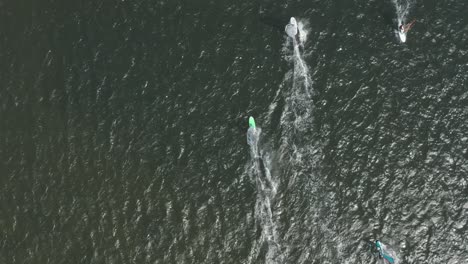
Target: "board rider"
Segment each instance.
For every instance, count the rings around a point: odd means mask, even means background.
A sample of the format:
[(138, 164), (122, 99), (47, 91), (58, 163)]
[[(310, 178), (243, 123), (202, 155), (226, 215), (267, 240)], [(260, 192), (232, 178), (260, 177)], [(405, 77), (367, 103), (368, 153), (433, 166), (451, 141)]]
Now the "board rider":
[(400, 32), (403, 33), (407, 33), (413, 26), (416, 21), (416, 19), (413, 19), (410, 23), (406, 24), (406, 25), (402, 23), (399, 27)]

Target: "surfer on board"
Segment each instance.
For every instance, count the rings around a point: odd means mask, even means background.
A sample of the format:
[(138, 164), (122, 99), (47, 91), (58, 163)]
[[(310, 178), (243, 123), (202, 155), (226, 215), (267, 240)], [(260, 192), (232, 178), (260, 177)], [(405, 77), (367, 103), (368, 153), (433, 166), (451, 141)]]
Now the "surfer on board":
[(413, 19), (410, 23), (406, 24), (406, 25), (402, 23), (399, 27), (400, 32), (403, 33), (407, 33), (413, 26), (416, 21), (416, 19)]
[(288, 36), (292, 39), (295, 46), (297, 45), (302, 48), (303, 48), (303, 44), (301, 40), (301, 33), (299, 30), (297, 22), (295, 18), (293, 17), (291, 17), (289, 22), (285, 27), (285, 31)]
[(384, 252), (383, 246), (379, 240), (375, 240), (375, 242), (370, 244), (372, 244), (373, 245), (372, 249), (373, 247), (372, 251), (379, 253), (378, 254), (379, 259), (385, 259), (386, 263), (391, 263), (393, 264), (395, 262), (393, 257), (390, 256)]

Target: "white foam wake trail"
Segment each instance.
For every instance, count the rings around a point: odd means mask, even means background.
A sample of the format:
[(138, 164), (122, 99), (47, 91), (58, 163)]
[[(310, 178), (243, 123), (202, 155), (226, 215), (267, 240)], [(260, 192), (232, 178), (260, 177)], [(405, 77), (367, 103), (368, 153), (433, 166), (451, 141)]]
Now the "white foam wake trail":
[(259, 255), (266, 249), (265, 256), (265, 262), (269, 264), (278, 263), (283, 263), (283, 258), (280, 246), (278, 242), (277, 229), (274, 219), (272, 204), (277, 192), (277, 183), (272, 176), (270, 171), (271, 165), (271, 158), (269, 153), (261, 150), (258, 145), (259, 135), (257, 141), (250, 145), (252, 154), (251, 165), (249, 169), (249, 173), (256, 184), (257, 192), (257, 198), (255, 208), (255, 216), (258, 228), (261, 228), (261, 234), (252, 247), (249, 257), (249, 263), (253, 262), (257, 259), (263, 257)]
[[(280, 123), (282, 130), (281, 143), (279, 151), (281, 163), (290, 168), (281, 183), (287, 184), (287, 186), (282, 186), (281, 189), (292, 193), (300, 186), (306, 184), (311, 187), (305, 188), (312, 193), (316, 192), (316, 188), (313, 184), (314, 174), (310, 168), (314, 166), (319, 162), (315, 160), (316, 154), (319, 148), (313, 141), (311, 130), (313, 129), (313, 84), (309, 68), (305, 60), (307, 53), (305, 40), (307, 39), (307, 31), (305, 30), (302, 22), (298, 20), (299, 36), (300, 43), (296, 43), (296, 39), (288, 37), (284, 46), (285, 60), (291, 64), (291, 68), (285, 75), (281, 88), (285, 88), (282, 92), (284, 99), (284, 106), (280, 119)], [(289, 243), (297, 241), (289, 239), (298, 236), (298, 230), (293, 223), (287, 230), (282, 230), (283, 238), (283, 253), (286, 259), (289, 255), (294, 254), (295, 247)], [(298, 201), (308, 203), (310, 199), (308, 195), (302, 196), (300, 193), (291, 194)], [(309, 259), (306, 254), (299, 259), (295, 259), (295, 263), (307, 263)], [(300, 216), (298, 211), (294, 216), (295, 220), (290, 221), (296, 224), (297, 219), (300, 221), (308, 218)]]
[[(299, 21), (298, 23), (299, 43), (297, 43), (296, 39), (288, 36), (283, 46), (283, 52), (285, 55), (285, 60), (292, 62), (293, 68), (285, 74), (285, 78), (269, 108), (269, 115), (271, 116), (276, 106), (279, 99), (279, 95), (282, 94), (282, 88), (286, 87), (285, 96), (286, 105), (283, 113), (281, 123), (288, 123), (284, 119), (290, 112), (294, 112), (295, 119), (301, 118), (302, 114), (297, 113), (294, 109), (296, 109), (298, 105), (305, 105), (299, 101), (307, 101), (311, 104), (312, 87), (312, 83), (308, 67), (301, 54), (301, 48), (305, 52), (304, 45), (307, 39), (308, 33), (303, 23)], [(290, 83), (292, 80), (292, 90), (290, 87)], [(293, 53), (291, 53), (291, 45)]]
[(294, 73), (298, 75), (295, 77), (303, 78), (304, 84), (304, 90), (305, 94), (309, 97), (311, 96), (309, 90), (310, 88), (311, 90), (311, 80), (308, 72), (308, 68), (306, 64), (301, 56), (300, 52), (299, 47), (298, 45), (294, 45), (294, 63), (295, 67), (294, 68)]
[(284, 58), (289, 61), (292, 61), (293, 69), (285, 74), (285, 82), (292, 82), (292, 87), (288, 91), (289, 93), (286, 97), (286, 103), (281, 122), (287, 125), (289, 125), (287, 120), (292, 118), (294, 121), (294, 129), (302, 130), (311, 125), (310, 121), (312, 121), (312, 81), (309, 73), (309, 69), (301, 53), (301, 46), (303, 49), (307, 36), (307, 32), (304, 28), (302, 22), (298, 22), (299, 34), (300, 43), (296, 43), (296, 40), (292, 38), (287, 38), (287, 41), (285, 45), (287, 54), (291, 44), (293, 47), (293, 52), (292, 56), (288, 55)]
[[(291, 166), (296, 167), (302, 167), (306, 161), (310, 165), (310, 160), (305, 161), (302, 157), (308, 156), (308, 153), (313, 150), (296, 139), (300, 138), (302, 140), (307, 131), (312, 128), (312, 80), (309, 73), (309, 69), (303, 57), (305, 40), (307, 39), (307, 33), (302, 23), (298, 20), (299, 40), (298, 44), (295, 38), (287, 37), (283, 49), (286, 60), (291, 63), (292, 67), (286, 74), (278, 92), (269, 108), (270, 115), (272, 115), (280, 100), (280, 96), (284, 98), (284, 104), (280, 120), (280, 124), (282, 127), (281, 145), (279, 151), (280, 157), (274, 159)], [(261, 236), (263, 241), (269, 241), (268, 248), (266, 255), (266, 263), (285, 263), (287, 258), (289, 245), (285, 244), (280, 248), (276, 231), (271, 202), (275, 198), (277, 187), (277, 182), (272, 177), (269, 171), (270, 165), (270, 159), (267, 152), (262, 156), (265, 163), (265, 178), (259, 178), (257, 185), (259, 198), (263, 192), (264, 197), (257, 199), (256, 214), (261, 221), (263, 230)], [(298, 168), (292, 174), (283, 176), (290, 178), (284, 181), (290, 186), (295, 185), (295, 178), (303, 173), (297, 173), (302, 169)]]
[(412, 3), (408, 0), (392, 0), (393, 4), (394, 3), (399, 24), (404, 23), (406, 22), (409, 11), (411, 4)]

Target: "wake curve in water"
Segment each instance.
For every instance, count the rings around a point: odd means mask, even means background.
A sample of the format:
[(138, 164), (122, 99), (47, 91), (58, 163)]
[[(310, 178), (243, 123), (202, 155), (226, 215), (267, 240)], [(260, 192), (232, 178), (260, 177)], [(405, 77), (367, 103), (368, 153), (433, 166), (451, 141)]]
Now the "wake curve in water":
[(256, 182), (257, 198), (255, 208), (255, 215), (257, 223), (257, 227), (261, 230), (260, 238), (256, 240), (256, 245), (253, 246), (249, 255), (250, 263), (254, 259), (258, 260), (264, 258), (266, 263), (283, 263), (283, 258), (280, 246), (278, 242), (277, 229), (274, 219), (272, 205), (277, 192), (277, 184), (273, 178), (270, 171), (271, 165), (271, 160), (270, 153), (261, 150), (258, 145), (260, 137), (260, 128), (256, 128), (250, 127), (247, 133), (248, 141), (252, 155), (248, 169), (252, 179)]
[(409, 0), (392, 0), (393, 3), (396, 9), (397, 18), (400, 23), (400, 21), (404, 23), (405, 23), (407, 19), (412, 2)]
[[(304, 25), (301, 21), (297, 21), (298, 33), (301, 44), (299, 46), (295, 38), (287, 37), (283, 50), (285, 54), (285, 59), (293, 64), (292, 69), (285, 74), (284, 87), (292, 87), (286, 92), (288, 93), (285, 97), (286, 103), (282, 118), (281, 123), (289, 125), (292, 120), (295, 130), (303, 130), (311, 127), (313, 102), (312, 101), (312, 81), (309, 73), (309, 69), (301, 53), (301, 50), (307, 39), (308, 30), (305, 30)], [(293, 86), (289, 86), (290, 82)], [(291, 51), (291, 45), (292, 47), (292, 54)]]
[[(283, 47), (284, 59), (291, 65), (291, 69), (286, 73), (281, 88), (284, 101), (280, 122), (282, 132), (279, 151), (281, 162), (286, 169), (281, 178), (282, 190), (286, 190), (280, 193), (286, 207), (285, 211), (289, 212), (290, 217), (299, 222), (296, 226), (284, 226), (285, 232), (282, 238), (286, 263), (308, 263), (311, 254), (315, 254), (313, 248), (296, 259), (288, 259), (294, 252), (295, 246), (289, 243), (291, 237), (304, 237), (304, 243), (310, 244), (313, 240), (309, 240), (311, 236), (318, 235), (324, 233), (321, 223), (317, 221), (320, 217), (315, 210), (315, 204), (318, 185), (318, 178), (315, 172), (318, 167), (320, 148), (313, 140), (313, 84), (309, 68), (305, 60), (306, 52), (304, 45), (307, 38), (307, 33), (302, 22), (298, 21), (299, 33), (303, 46), (297, 45), (295, 38), (287, 37)], [(299, 211), (295, 210), (291, 203), (307, 205)], [(273, 101), (271, 108), (277, 106)], [(300, 234), (305, 231), (307, 235)]]

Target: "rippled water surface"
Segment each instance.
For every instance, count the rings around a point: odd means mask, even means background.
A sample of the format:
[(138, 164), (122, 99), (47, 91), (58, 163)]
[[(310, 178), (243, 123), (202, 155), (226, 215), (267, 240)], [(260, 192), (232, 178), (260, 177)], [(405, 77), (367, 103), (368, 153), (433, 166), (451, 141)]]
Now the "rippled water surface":
[[(468, 263), (468, 15), (467, 0), (438, 1), (349, 1), (87, 1), (47, 1), (0, 1), (1, 26), (0, 151), (0, 233), (0, 263), (379, 263), (365, 241), (380, 239), (398, 263)], [(399, 42), (396, 32), (399, 6), (408, 6), (404, 18), (417, 20), (405, 44)], [(298, 20), (303, 43), (296, 47), (283, 31), (292, 15)], [(255, 117), (260, 132), (255, 149), (246, 143), (249, 115)]]

